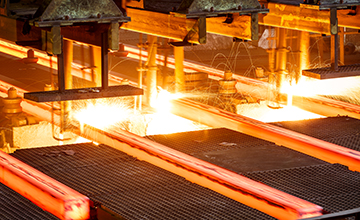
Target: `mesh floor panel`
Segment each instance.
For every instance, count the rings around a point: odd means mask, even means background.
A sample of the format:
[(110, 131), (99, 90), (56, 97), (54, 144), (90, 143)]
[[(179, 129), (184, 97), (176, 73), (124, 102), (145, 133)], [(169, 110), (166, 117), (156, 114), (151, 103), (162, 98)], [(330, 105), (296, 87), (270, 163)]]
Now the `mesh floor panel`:
[[(153, 140), (178, 150), (191, 154), (196, 157), (234, 171), (254, 180), (261, 182), (272, 187), (322, 206), (327, 212), (337, 212), (360, 207), (360, 173), (348, 170), (347, 167), (337, 164), (330, 164), (326, 162), (281, 146), (230, 130), (222, 128), (203, 131), (198, 131), (167, 135), (158, 135), (147, 137)], [(320, 130), (329, 138), (333, 136), (326, 134), (330, 126), (319, 126), (316, 130)], [(340, 137), (345, 135), (346, 131), (341, 131)], [(300, 129), (301, 122), (295, 125)], [(357, 132), (349, 132), (349, 134), (353, 134)]]
[[(126, 219), (274, 219), (274, 218), (226, 197), (213, 191), (190, 182), (181, 177), (143, 161), (139, 161), (128, 155), (112, 148), (102, 145), (96, 146), (92, 144), (78, 144), (62, 146), (18, 150), (11, 155), (36, 168), (51, 177), (87, 196), (94, 202), (98, 202)], [(70, 151), (75, 154), (65, 154)]]
[(338, 66), (338, 70), (332, 70), (331, 67), (327, 67), (314, 69), (302, 70), (302, 75), (318, 79), (327, 79), (343, 77), (347, 77), (356, 76), (360, 75), (360, 64), (354, 64), (350, 65)]
[(43, 210), (37, 206), (29, 200), (24, 197), (6, 186), (0, 183), (0, 220), (12, 220), (16, 219), (20, 220), (39, 219), (37, 220), (45, 219), (50, 220), (55, 219), (59, 219), (51, 214)]
[(340, 117), (331, 117), (327, 118), (306, 120), (298, 121), (278, 122), (273, 124), (278, 126), (314, 137), (332, 143), (349, 148), (355, 150), (360, 151), (360, 120), (344, 116)]

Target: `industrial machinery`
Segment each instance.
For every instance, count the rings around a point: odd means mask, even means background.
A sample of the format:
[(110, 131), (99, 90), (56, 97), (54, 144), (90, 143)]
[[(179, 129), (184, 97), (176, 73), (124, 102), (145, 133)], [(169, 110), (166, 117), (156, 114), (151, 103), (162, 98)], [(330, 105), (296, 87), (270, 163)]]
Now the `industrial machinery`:
[[(309, 83), (302, 87), (303, 80), (349, 78), (356, 94), (360, 59), (357, 53), (360, 27), (360, 0), (316, 0), (312, 1), (284, 0), (269, 1), (246, 0), (225, 1), (179, 0), (100, 0), (1, 0), (0, 5), (0, 93), (2, 104), (0, 139), (0, 219), (257, 219), (359, 219), (360, 213), (360, 146), (358, 141), (360, 113), (359, 101), (344, 97), (343, 93), (315, 93), (308, 97)], [(285, 122), (283, 117), (270, 124), (244, 115), (244, 109), (254, 112), (261, 108), (285, 115), (288, 107), (292, 116), (296, 115), (294, 106), (316, 113), (316, 119)], [(177, 131), (169, 129), (182, 127), (185, 119), (199, 127)], [(354, 35), (353, 47), (346, 49), (345, 41)], [(240, 47), (248, 54), (254, 49), (255, 56), (244, 59)], [(165, 127), (166, 132), (150, 133), (153, 128)], [(220, 55), (212, 56), (211, 51), (229, 53), (229, 57)], [(177, 94), (183, 98), (161, 100)], [(336, 88), (341, 87), (340, 81), (335, 81)], [(343, 87), (351, 87), (347, 80)], [(314, 46), (318, 56), (314, 59)], [(295, 91), (298, 86), (301, 90), (300, 94)], [(31, 139), (42, 140), (41, 144)], [(111, 122), (103, 126), (106, 119)], [(46, 140), (48, 135), (53, 142)]]

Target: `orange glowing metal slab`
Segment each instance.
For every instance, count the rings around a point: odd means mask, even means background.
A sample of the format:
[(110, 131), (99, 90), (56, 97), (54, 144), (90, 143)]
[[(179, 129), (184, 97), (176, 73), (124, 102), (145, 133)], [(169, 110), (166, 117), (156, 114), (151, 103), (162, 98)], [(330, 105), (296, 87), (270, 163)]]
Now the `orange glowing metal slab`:
[(64, 185), (49, 177), (32, 167), (1, 151), (0, 152), (0, 169), (1, 173), (0, 178), (1, 182), (28, 199), (43, 209), (51, 213), (59, 218), (68, 220), (73, 219), (90, 219), (89, 200), (87, 197)]
[(189, 100), (183, 99), (181, 100), (172, 100), (173, 107), (172, 109), (172, 113), (182, 117), (215, 127), (224, 127), (244, 133), (262, 139), (270, 141), (275, 143), (315, 157), (331, 163), (339, 163), (348, 166), (350, 170), (360, 171), (360, 152), (327, 142), (305, 135), (285, 129), (253, 119), (225, 111), (214, 107), (199, 103)]

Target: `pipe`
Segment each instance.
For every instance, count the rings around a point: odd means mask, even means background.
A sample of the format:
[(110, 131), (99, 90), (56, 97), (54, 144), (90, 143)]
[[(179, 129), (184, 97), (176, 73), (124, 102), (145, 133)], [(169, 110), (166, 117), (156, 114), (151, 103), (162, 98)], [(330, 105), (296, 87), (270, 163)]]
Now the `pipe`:
[(286, 69), (287, 58), (287, 54), (286, 33), (286, 29), (284, 28), (276, 28), (277, 39), (276, 60), (276, 79), (277, 97), (277, 101), (281, 101), (280, 98), (280, 90), (283, 85), (285, 78), (287, 74)]
[(296, 77), (296, 82), (299, 82), (300, 79), (302, 74), (302, 70), (308, 69), (310, 62), (310, 55), (309, 51), (310, 45), (310, 33), (305, 31), (300, 31), (298, 32), (299, 36), (299, 52), (300, 50), (299, 57), (299, 73)]
[(94, 82), (96, 87), (101, 87), (101, 48), (99, 47), (94, 46), (90, 46), (90, 60), (92, 79), (91, 81)]
[(183, 61), (184, 63), (184, 47), (176, 47), (175, 45), (174, 50), (175, 68), (175, 91), (178, 92), (184, 92), (185, 90), (185, 81), (184, 66)]
[[(64, 66), (64, 71), (65, 89), (72, 89), (73, 87), (72, 65), (73, 57), (73, 41), (69, 40), (63, 40), (63, 46)], [(67, 130), (68, 121), (71, 116), (70, 117), (71, 109), (71, 101), (64, 101), (62, 102), (61, 103), (61, 133)]]
[(146, 99), (147, 103), (149, 106), (153, 106), (155, 100), (157, 95), (157, 67), (156, 63), (157, 45), (157, 38), (156, 36), (148, 35), (148, 54), (149, 54), (147, 62), (147, 66), (146, 85)]

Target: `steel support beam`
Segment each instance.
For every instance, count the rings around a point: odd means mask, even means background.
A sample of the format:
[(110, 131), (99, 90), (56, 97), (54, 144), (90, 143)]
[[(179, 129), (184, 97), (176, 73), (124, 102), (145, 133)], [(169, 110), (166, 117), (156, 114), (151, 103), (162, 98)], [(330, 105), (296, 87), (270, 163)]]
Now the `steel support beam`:
[[(169, 38), (178, 41), (183, 41), (188, 35), (190, 31), (196, 29), (199, 25), (198, 19), (187, 19), (184, 17), (177, 17), (171, 14), (167, 14), (136, 9), (128, 8), (127, 11), (128, 16), (132, 18), (131, 22), (125, 23), (120, 27), (124, 29), (161, 37)], [(224, 23), (225, 17), (206, 18), (206, 32), (245, 39), (251, 39), (251, 16), (243, 15), (245, 16), (240, 16), (237, 14), (233, 14), (233, 22), (229, 24)], [(196, 44), (203, 43), (203, 30), (199, 30), (201, 35), (195, 34), (189, 39), (187, 39), (189, 43), (194, 43)]]
[(259, 14), (259, 24), (267, 26), (281, 27), (284, 28), (299, 30), (326, 34), (330, 34), (330, 11), (320, 11), (312, 9), (300, 7), (295, 5), (291, 5), (276, 3), (268, 3), (266, 7), (270, 10), (268, 14)]
[[(285, 28), (318, 33), (329, 35), (331, 34), (330, 25), (330, 10), (319, 10), (315, 8), (308, 8), (304, 6), (291, 5), (278, 3), (267, 3), (266, 6), (269, 10), (269, 13), (265, 14), (259, 14), (259, 24), (267, 26), (281, 27)], [(357, 13), (354, 15), (349, 15), (350, 10), (338, 10), (338, 25), (342, 27), (354, 28), (355, 29), (360, 29), (360, 8), (358, 5)]]

